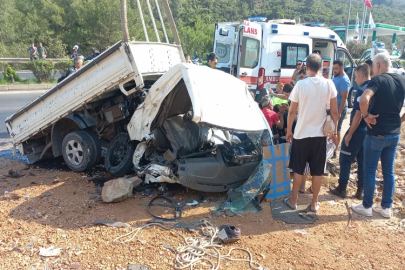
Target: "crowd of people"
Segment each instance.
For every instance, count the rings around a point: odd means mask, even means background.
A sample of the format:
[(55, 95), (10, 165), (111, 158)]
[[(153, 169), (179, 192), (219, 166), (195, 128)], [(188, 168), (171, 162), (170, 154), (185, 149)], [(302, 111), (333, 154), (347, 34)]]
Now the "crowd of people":
[[(335, 158), (340, 143), (339, 163), (340, 167), (338, 186), (330, 190), (332, 194), (343, 198), (347, 198), (347, 189), (352, 164), (357, 161), (357, 191), (354, 197), (364, 202), (351, 205), (354, 211), (366, 216), (372, 216), (373, 210), (386, 218), (392, 217), (390, 209), (392, 205), (395, 186), (394, 169), (395, 154), (399, 140), (401, 125), (405, 120), (405, 114), (400, 116), (405, 97), (405, 77), (394, 73), (390, 73), (391, 63), (389, 56), (385, 54), (380, 54), (355, 68), (355, 80), (358, 86), (350, 118), (350, 127), (341, 140), (342, 125), (347, 113), (347, 99), (351, 81), (344, 71), (344, 66), (341, 60), (333, 61), (334, 80), (329, 80), (324, 78), (319, 74), (322, 67), (322, 58), (317, 54), (311, 54), (307, 58), (305, 67), (301, 61), (297, 61), (297, 68), (288, 84), (277, 83), (276, 91), (269, 89), (269, 95), (264, 96), (259, 105), (273, 132), (275, 143), (291, 142), (290, 163), (289, 168), (294, 172), (292, 193), (290, 197), (284, 199), (284, 203), (293, 210), (297, 208), (299, 193), (302, 193), (308, 171), (312, 176), (312, 183), (311, 190), (313, 198), (311, 203), (308, 207), (308, 211), (316, 212), (320, 209), (319, 194), (327, 160), (327, 143), (333, 140), (335, 147), (334, 154)], [(374, 205), (375, 177), (378, 163), (381, 158), (381, 162), (384, 181), (381, 203)]]

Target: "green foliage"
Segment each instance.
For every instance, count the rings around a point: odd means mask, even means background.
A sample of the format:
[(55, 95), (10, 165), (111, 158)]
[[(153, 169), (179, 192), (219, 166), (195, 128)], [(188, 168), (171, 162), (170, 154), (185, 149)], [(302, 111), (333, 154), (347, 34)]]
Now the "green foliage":
[(18, 71), (23, 70), (28, 70), (28, 63), (10, 63), (10, 65), (13, 69)]
[[(86, 56), (90, 55), (93, 48), (101, 51), (122, 39), (120, 23), (120, 1), (114, 0), (5, 0), (1, 3), (0, 16), (0, 57), (28, 57), (27, 48), (32, 41), (37, 46), (41, 41), (47, 49), (49, 58), (61, 58), (71, 54), (74, 45), (80, 45), (79, 53)], [(261, 0), (169, 0), (170, 4), (179, 32), (184, 52), (192, 55), (196, 49), (201, 57), (205, 58), (206, 53), (213, 51), (213, 40), (215, 23), (226, 21), (241, 21), (251, 16), (265, 16), (270, 19), (282, 18), (299, 20), (303, 22), (324, 22), (328, 25), (345, 25), (349, 0), (273, 0), (269, 1)], [(376, 23), (383, 23), (404, 26), (405, 8), (405, 0), (373, 0), (373, 17)], [(128, 0), (128, 24), (130, 36), (137, 40), (145, 40), (136, 0)], [(148, 36), (151, 41), (157, 41), (145, 0), (141, 0)], [(350, 23), (355, 24), (357, 12), (361, 16), (364, 7), (363, 0), (353, 0), (352, 5)], [(162, 26), (158, 21), (157, 25), (159, 38), (164, 41)], [(398, 37), (398, 48), (403, 48), (405, 41), (404, 37)], [(173, 38), (165, 19), (169, 40), (173, 43)], [(159, 17), (152, 1), (151, 1), (155, 19)]]
[(65, 76), (69, 68), (73, 66), (73, 61), (71, 60), (64, 60), (57, 62), (54, 66), (55, 72), (61, 72), (59, 73), (63, 76)]
[(9, 63), (1, 62), (0, 63), (0, 72), (2, 72), (7, 68), (8, 64)]
[(403, 60), (396, 60), (397, 64), (402, 67), (405, 67), (405, 61)]
[(29, 70), (31, 70), (39, 83), (45, 82), (49, 82), (54, 71), (54, 63), (50, 61), (44, 60), (36, 60), (38, 61), (33, 61), (29, 62), (28, 66)]
[(348, 51), (349, 51), (353, 58), (360, 58), (366, 50), (370, 48), (372, 46), (369, 44), (361, 44), (354, 41), (349, 41), (351, 42), (348, 42), (346, 46), (347, 46)]
[(20, 79), (18, 75), (14, 69), (9, 65), (6, 65), (8, 66), (4, 69), (3, 74), (4, 79), (9, 83), (17, 81), (21, 80)]

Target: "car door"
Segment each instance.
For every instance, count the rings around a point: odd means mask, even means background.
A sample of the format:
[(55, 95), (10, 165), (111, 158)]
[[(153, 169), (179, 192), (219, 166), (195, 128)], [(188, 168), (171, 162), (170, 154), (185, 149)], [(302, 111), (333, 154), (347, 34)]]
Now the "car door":
[(372, 58), (372, 50), (367, 50), (367, 51), (363, 53), (363, 54), (358, 62), (358, 66), (359, 65), (363, 63)]
[(214, 47), (214, 51), (218, 56), (218, 61), (217, 68), (222, 70), (228, 73), (232, 73), (232, 68), (234, 52), (235, 44), (235, 27), (231, 25), (227, 25), (226, 23), (219, 23), (215, 25)]
[(248, 84), (249, 89), (256, 89), (258, 80), (260, 66), (260, 62), (262, 43), (262, 28), (260, 24), (253, 22), (248, 21), (244, 21), (244, 26), (240, 30), (239, 41), (239, 48), (237, 60), (236, 72), (236, 76)]
[(336, 58), (338, 60), (342, 60), (344, 65), (344, 70), (351, 82), (353, 82), (354, 76), (354, 69), (356, 66), (353, 59), (347, 49), (343, 48), (339, 47), (341, 48), (338, 48)]

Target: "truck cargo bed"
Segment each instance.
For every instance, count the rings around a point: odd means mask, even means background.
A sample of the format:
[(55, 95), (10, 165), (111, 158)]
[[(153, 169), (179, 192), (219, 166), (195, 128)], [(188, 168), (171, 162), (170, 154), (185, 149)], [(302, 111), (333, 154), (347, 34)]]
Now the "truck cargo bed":
[[(168, 70), (174, 65), (181, 62), (180, 47), (175, 45), (161, 43), (141, 42), (134, 42), (126, 43), (118, 42), (79, 70), (33, 101), (26, 106), (22, 108), (13, 115), (6, 119), (6, 125), (9, 133), (14, 145), (17, 146), (50, 127), (60, 119), (80, 109), (84, 109), (89, 102), (93, 102), (100, 99), (104, 96), (113, 91), (120, 91), (126, 95), (131, 93), (144, 87), (144, 79), (148, 77), (156, 79)], [(134, 81), (135, 88), (128, 91), (124, 89), (124, 83)]]

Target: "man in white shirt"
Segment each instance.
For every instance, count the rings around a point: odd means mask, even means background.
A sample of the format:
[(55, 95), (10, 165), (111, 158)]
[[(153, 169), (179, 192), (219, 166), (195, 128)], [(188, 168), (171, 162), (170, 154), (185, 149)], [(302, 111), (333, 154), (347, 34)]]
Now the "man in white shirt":
[[(289, 98), (291, 102), (288, 118), (287, 133), (287, 141), (292, 143), (292, 147), (290, 159), (290, 168), (294, 170), (294, 175), (292, 197), (284, 200), (285, 204), (293, 209), (297, 208), (298, 195), (307, 161), (309, 164), (313, 182), (312, 186), (313, 198), (311, 204), (308, 208), (310, 211), (317, 212), (320, 206), (318, 199), (326, 162), (326, 150), (327, 140), (323, 130), (325, 122), (329, 113), (335, 125), (333, 135), (330, 136), (337, 146), (337, 125), (338, 119), (337, 96), (337, 91), (333, 82), (318, 75), (322, 65), (322, 60), (319, 54), (311, 54), (306, 61), (307, 78), (298, 82), (294, 88)], [(294, 134), (292, 134), (292, 127), (297, 111), (299, 107), (299, 115)], [(330, 104), (330, 111), (327, 110)]]

